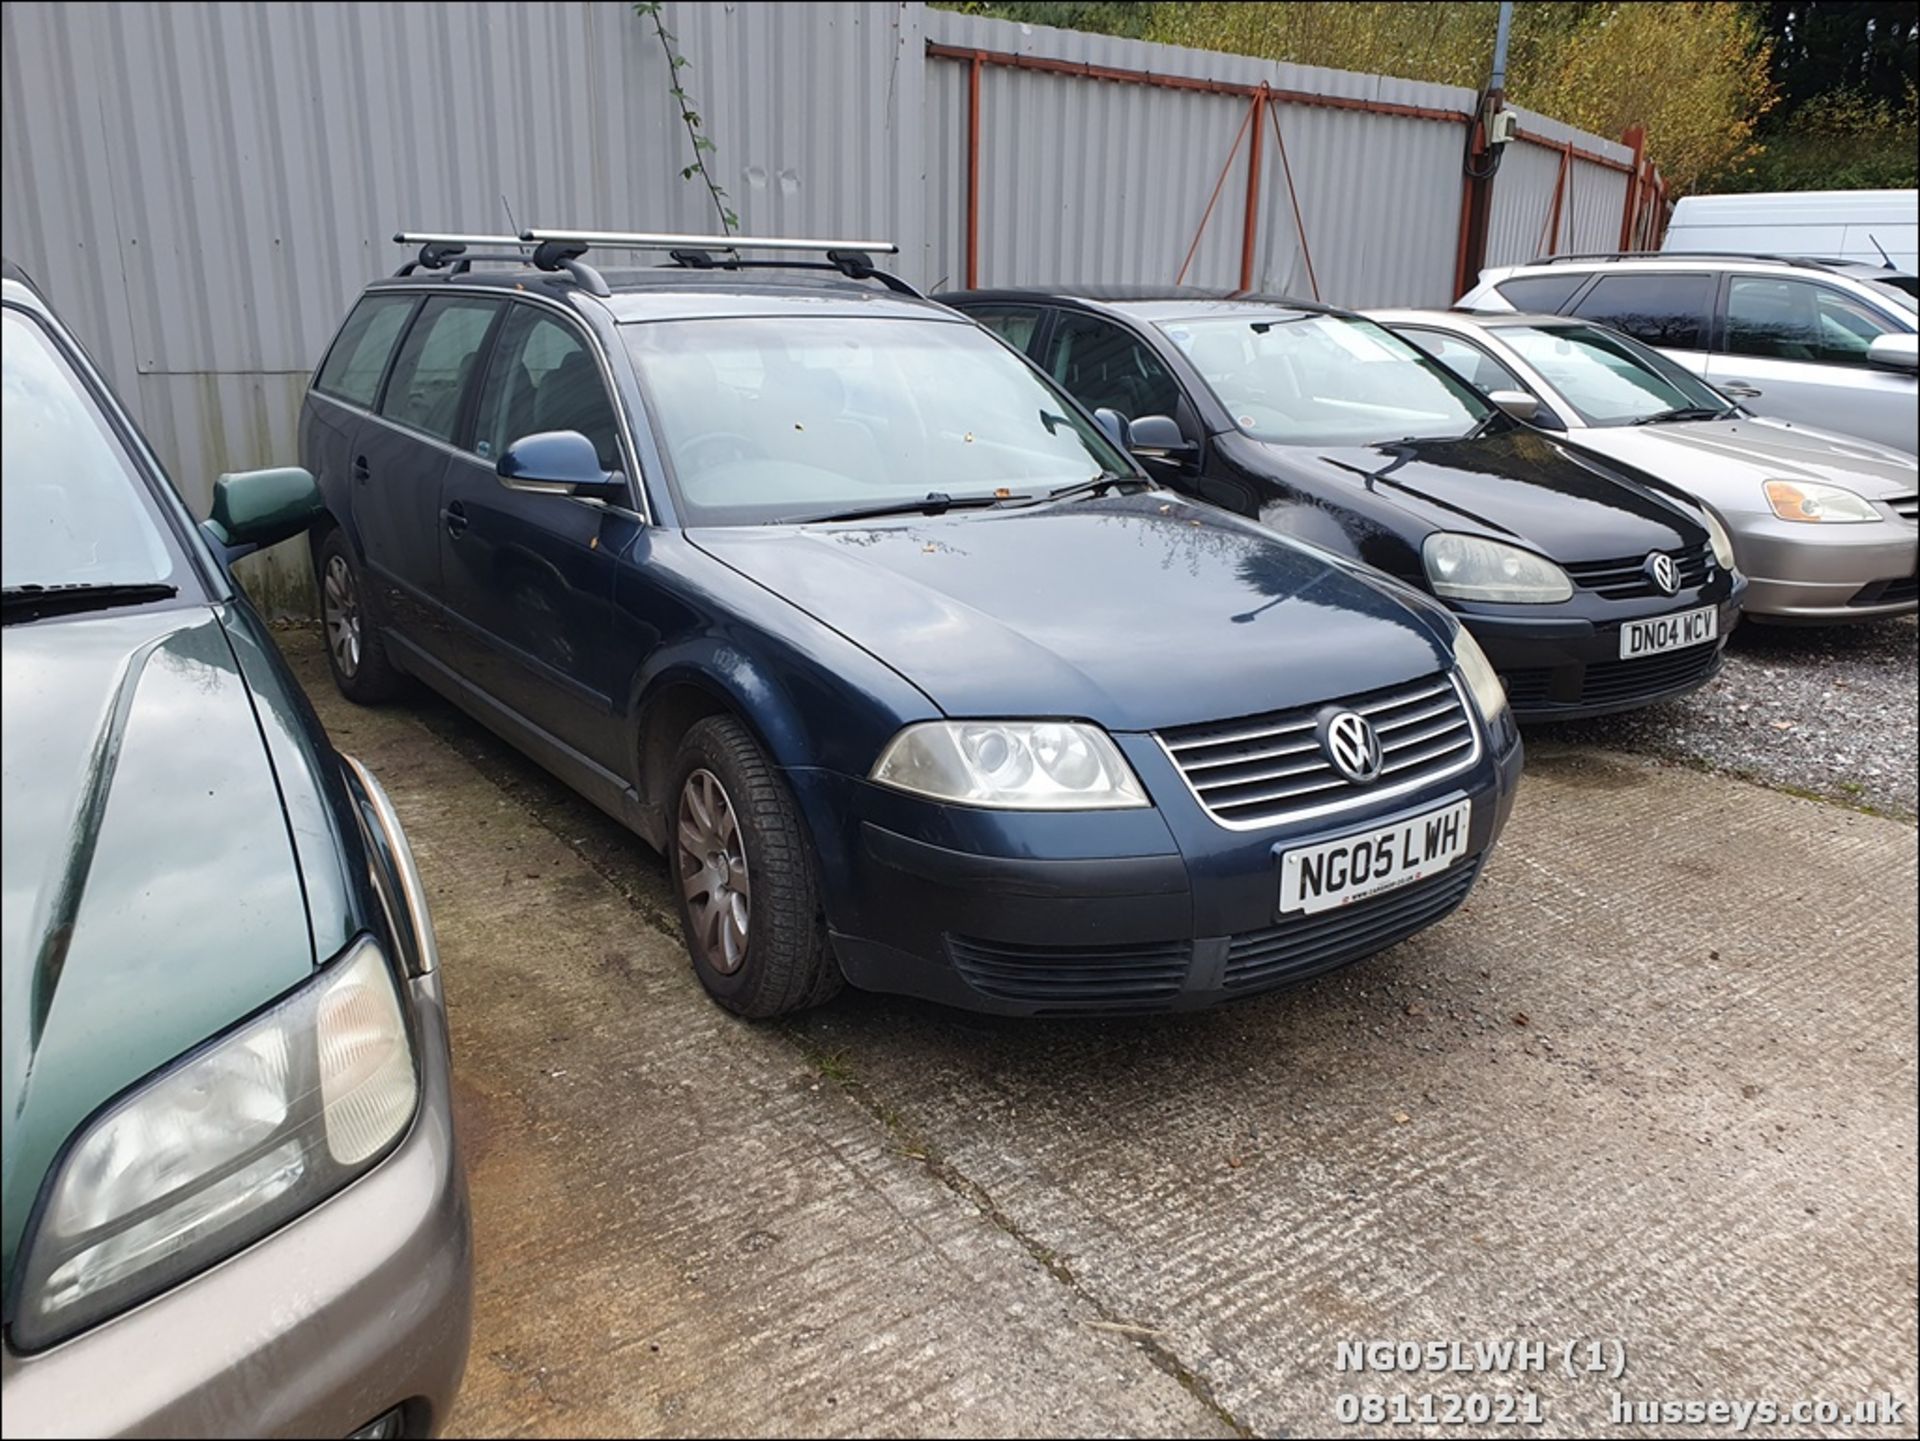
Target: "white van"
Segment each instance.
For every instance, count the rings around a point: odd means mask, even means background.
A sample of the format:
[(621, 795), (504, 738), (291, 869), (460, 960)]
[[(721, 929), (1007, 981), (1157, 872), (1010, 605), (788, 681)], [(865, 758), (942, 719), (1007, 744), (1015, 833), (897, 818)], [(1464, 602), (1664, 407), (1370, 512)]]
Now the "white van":
[(1920, 190), (1859, 190), (1688, 196), (1678, 200), (1661, 249), (1672, 252), (1805, 256), (1891, 267), (1909, 274), (1920, 273)]

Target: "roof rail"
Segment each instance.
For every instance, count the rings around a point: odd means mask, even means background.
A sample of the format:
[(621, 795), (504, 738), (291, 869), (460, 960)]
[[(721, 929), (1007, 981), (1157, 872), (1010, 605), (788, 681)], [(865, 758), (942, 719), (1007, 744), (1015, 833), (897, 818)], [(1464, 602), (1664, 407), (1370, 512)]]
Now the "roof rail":
[[(872, 254), (899, 254), (898, 244), (884, 240), (851, 240), (654, 233), (592, 232), (531, 229), (522, 232), (521, 242), (535, 244), (534, 263), (544, 268), (578, 261), (590, 248), (665, 251), (673, 264), (690, 269), (828, 269), (858, 280), (874, 279), (894, 292), (917, 298), (925, 298), (911, 284), (873, 265)], [(784, 251), (824, 255), (824, 262), (739, 259), (739, 250)], [(715, 251), (726, 253), (732, 258), (716, 258)]]
[(1834, 270), (1868, 263), (1837, 258), (1768, 253), (1753, 253), (1713, 250), (1687, 251), (1650, 251), (1574, 253), (1540, 258), (1525, 264), (1555, 264), (1573, 262), (1658, 259), (1664, 261), (1683, 261), (1716, 260), (1763, 263)]

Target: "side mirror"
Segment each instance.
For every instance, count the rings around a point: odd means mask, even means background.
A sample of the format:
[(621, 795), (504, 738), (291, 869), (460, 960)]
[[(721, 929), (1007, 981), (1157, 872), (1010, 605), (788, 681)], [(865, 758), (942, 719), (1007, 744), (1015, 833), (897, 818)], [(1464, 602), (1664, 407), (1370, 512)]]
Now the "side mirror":
[(1920, 370), (1920, 337), (1912, 333), (1899, 334), (1887, 334), (1876, 337), (1870, 344), (1867, 353), (1867, 362), (1873, 367), (1910, 373)]
[(1515, 419), (1525, 422), (1533, 422), (1541, 411), (1539, 401), (1527, 392), (1515, 390), (1496, 390), (1489, 393), (1488, 398), (1504, 412)]
[(1166, 415), (1148, 415), (1131, 422), (1128, 428), (1127, 446), (1135, 456), (1143, 460), (1183, 462), (1197, 454), (1198, 447), (1186, 438), (1176, 421)]
[(1123, 414), (1114, 409), (1104, 407), (1093, 410), (1094, 420), (1114, 443), (1124, 449), (1128, 447), (1129, 421)]
[(302, 467), (284, 467), (220, 475), (215, 483), (210, 517), (200, 528), (228, 564), (257, 549), (278, 543), (306, 531), (324, 511), (324, 501), (314, 477)]
[(593, 444), (583, 434), (571, 430), (536, 433), (516, 439), (500, 456), (495, 467), (498, 478), (506, 487), (523, 492), (582, 497), (625, 504), (628, 497), (627, 486), (617, 473), (603, 470)]

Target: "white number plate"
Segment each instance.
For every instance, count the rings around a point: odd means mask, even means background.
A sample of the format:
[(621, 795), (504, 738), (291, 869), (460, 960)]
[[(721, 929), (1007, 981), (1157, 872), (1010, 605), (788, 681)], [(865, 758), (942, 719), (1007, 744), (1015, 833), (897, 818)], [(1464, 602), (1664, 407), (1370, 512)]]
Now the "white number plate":
[(1439, 873), (1467, 851), (1471, 802), (1464, 799), (1449, 806), (1343, 839), (1284, 852), (1281, 859), (1280, 913), (1299, 911), (1309, 914), (1349, 904)]
[(1623, 625), (1620, 641), (1620, 659), (1627, 660), (1710, 642), (1718, 637), (1718, 608), (1709, 606), (1667, 616), (1627, 622)]

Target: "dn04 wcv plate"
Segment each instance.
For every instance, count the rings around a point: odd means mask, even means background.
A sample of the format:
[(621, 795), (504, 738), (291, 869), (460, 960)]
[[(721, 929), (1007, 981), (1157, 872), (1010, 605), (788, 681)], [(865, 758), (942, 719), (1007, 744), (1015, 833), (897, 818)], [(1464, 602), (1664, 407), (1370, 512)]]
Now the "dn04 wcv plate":
[(1711, 642), (1718, 638), (1718, 607), (1709, 606), (1664, 616), (1626, 622), (1622, 626), (1619, 655), (1622, 660), (1634, 659)]
[(1471, 812), (1471, 800), (1462, 801), (1364, 832), (1312, 846), (1289, 850), (1282, 854), (1279, 912), (1315, 913), (1355, 902), (1427, 878), (1447, 868), (1467, 851)]

